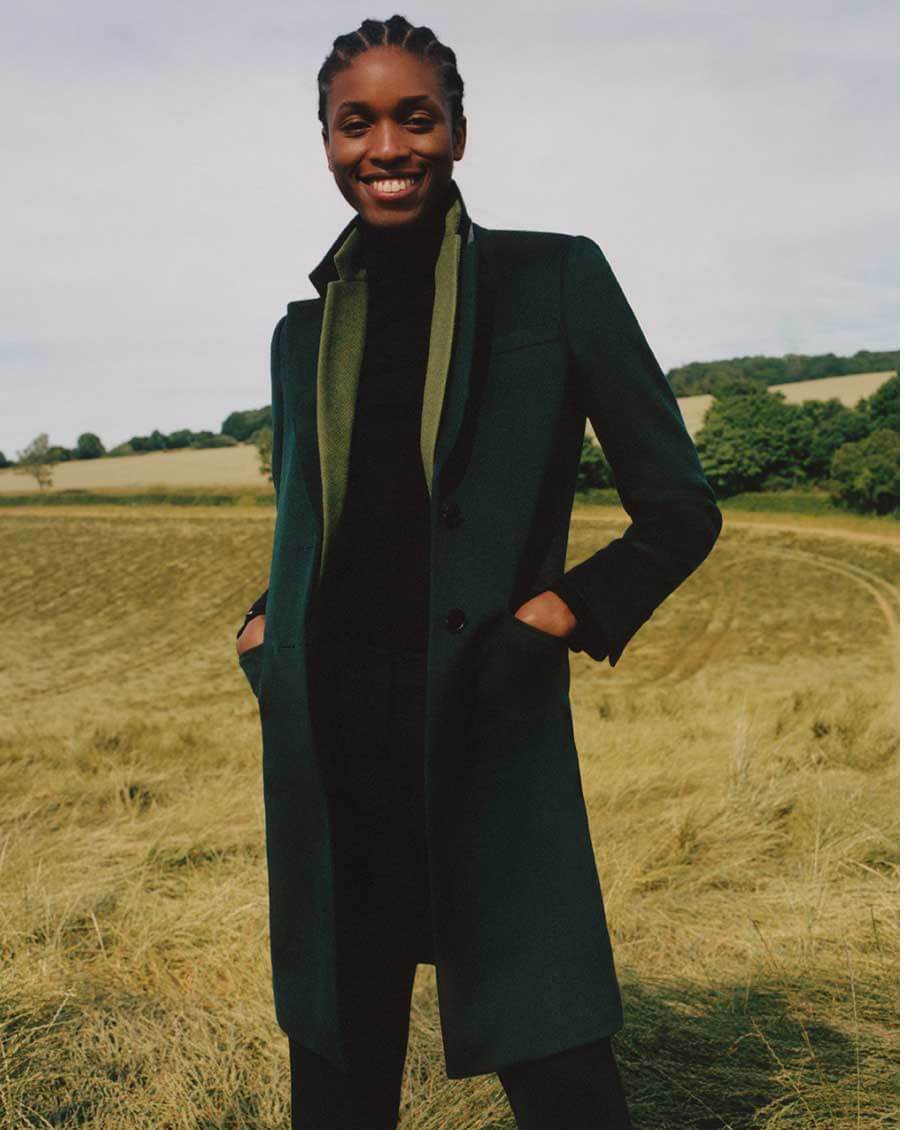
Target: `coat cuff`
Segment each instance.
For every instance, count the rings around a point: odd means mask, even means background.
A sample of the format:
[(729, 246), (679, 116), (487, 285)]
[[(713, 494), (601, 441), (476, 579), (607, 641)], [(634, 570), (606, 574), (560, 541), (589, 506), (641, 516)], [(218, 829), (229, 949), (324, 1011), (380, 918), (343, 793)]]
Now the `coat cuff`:
[(603, 660), (609, 655), (609, 648), (604, 631), (595, 620), (588, 604), (582, 595), (565, 574), (553, 583), (547, 586), (550, 591), (554, 592), (569, 606), (577, 621), (575, 628), (567, 638), (569, 647), (574, 653), (585, 652), (598, 662)]

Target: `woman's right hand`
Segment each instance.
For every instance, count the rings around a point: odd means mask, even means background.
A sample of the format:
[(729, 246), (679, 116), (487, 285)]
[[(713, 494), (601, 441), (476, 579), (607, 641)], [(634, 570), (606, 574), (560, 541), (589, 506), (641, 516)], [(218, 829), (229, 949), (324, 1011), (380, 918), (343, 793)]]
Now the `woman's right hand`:
[(237, 652), (240, 656), (244, 652), (262, 643), (264, 639), (266, 615), (260, 614), (250, 619), (237, 639)]

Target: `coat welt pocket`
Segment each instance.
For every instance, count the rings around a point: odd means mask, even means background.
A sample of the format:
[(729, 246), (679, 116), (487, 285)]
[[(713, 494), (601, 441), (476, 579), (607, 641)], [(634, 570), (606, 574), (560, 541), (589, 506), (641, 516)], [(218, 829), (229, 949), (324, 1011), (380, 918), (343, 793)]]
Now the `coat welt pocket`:
[(561, 323), (557, 320), (549, 320), (542, 322), (520, 327), (495, 337), (492, 342), (491, 349), (492, 354), (504, 352), (559, 339), (561, 335)]
[(565, 638), (546, 631), (531, 624), (510, 612), (506, 619), (506, 623), (524, 636), (528, 641), (535, 640), (542, 645), (551, 644), (558, 647), (565, 643)]
[(264, 644), (260, 643), (253, 646), (238, 654), (238, 662), (255, 696), (259, 696), (261, 668), (261, 660)]

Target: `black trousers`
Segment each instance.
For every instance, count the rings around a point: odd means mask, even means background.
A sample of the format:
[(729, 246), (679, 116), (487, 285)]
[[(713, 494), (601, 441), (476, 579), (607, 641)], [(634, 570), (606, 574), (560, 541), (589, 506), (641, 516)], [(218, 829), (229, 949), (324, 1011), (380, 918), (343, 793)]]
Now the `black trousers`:
[[(424, 815), (423, 742), (427, 653), (379, 646), (324, 628), (312, 655), (311, 687), (319, 749), (325, 751), (324, 770), (334, 815), (333, 844), (336, 869), (338, 979), (340, 1019), (352, 1067), (345, 1072), (290, 1038), (292, 1130), (394, 1130), (397, 1123), (416, 965), (433, 961)], [(618, 1068), (608, 1038), (499, 1070), (499, 1077), (521, 1130), (622, 1130), (631, 1126)]]

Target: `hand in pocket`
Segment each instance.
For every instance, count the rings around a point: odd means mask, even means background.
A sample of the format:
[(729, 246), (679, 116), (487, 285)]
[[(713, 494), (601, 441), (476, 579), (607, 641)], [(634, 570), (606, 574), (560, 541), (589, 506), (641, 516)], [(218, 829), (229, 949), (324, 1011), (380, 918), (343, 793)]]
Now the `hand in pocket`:
[(260, 614), (249, 621), (237, 639), (237, 652), (240, 656), (246, 651), (263, 643), (265, 632), (266, 614)]

